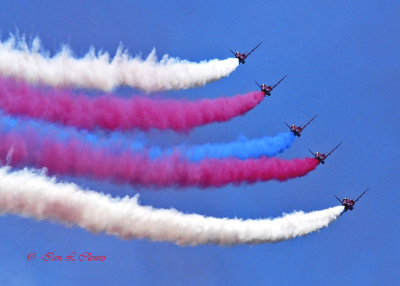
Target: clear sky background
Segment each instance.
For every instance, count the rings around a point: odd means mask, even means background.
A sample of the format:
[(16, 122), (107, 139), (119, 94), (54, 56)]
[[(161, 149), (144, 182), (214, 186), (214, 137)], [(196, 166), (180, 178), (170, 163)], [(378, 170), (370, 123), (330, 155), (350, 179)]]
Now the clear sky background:
[[(282, 122), (303, 124), (316, 113), (317, 118), (280, 158), (309, 157), (308, 148), (325, 152), (343, 140), (343, 145), (322, 165), (305, 177), (282, 183), (271, 182), (202, 190), (194, 188), (155, 190), (77, 179), (73, 180), (82, 186), (117, 195), (141, 193), (141, 204), (162, 208), (172, 207), (184, 212), (223, 217), (257, 218), (274, 217), (295, 210), (311, 211), (338, 205), (334, 195), (356, 198), (367, 186), (372, 188), (357, 204), (353, 212), (348, 212), (329, 227), (308, 236), (274, 244), (226, 247), (214, 246), (180, 247), (170, 243), (135, 240), (125, 241), (103, 234), (92, 234), (82, 229), (8, 215), (0, 217), (0, 285), (178, 285), (335, 285), (345, 283), (356, 285), (394, 285), (397, 280), (400, 262), (399, 223), (399, 149), (400, 31), (400, 3), (396, 1), (227, 1), (67, 1), (10, 1), (0, 3), (0, 28), (3, 41), (12, 33), (26, 34), (27, 40), (39, 35), (45, 48), (53, 54), (64, 44), (68, 44), (78, 57), (84, 55), (91, 46), (114, 53), (121, 42), (133, 55), (140, 54), (146, 56), (155, 47), (160, 58), (164, 53), (192, 61), (231, 57), (229, 49), (247, 51), (261, 41), (262, 45), (229, 77), (199, 88), (161, 93), (159, 97), (172, 97), (190, 99), (213, 98), (256, 90), (254, 80), (272, 84), (288, 73), (288, 77), (273, 93), (251, 112), (230, 122), (205, 126), (183, 135), (154, 131), (147, 134), (151, 143), (166, 145), (181, 143), (228, 142), (242, 135), (250, 137), (271, 136), (288, 129)], [(26, 261), (27, 254), (34, 251), (39, 256), (51, 251), (64, 256), (73, 251), (107, 256), (106, 261), (99, 263)], [(127, 87), (116, 91), (123, 96), (138, 92)]]

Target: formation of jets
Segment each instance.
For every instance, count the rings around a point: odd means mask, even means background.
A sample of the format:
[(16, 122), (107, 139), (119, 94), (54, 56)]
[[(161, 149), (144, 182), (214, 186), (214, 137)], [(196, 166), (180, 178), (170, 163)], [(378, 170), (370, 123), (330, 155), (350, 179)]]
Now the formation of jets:
[[(353, 210), (355, 203), (367, 192), (369, 188), (368, 188), (355, 200), (345, 198), (341, 200), (336, 196), (335, 196), (338, 201), (344, 206), (344, 212), (348, 210)], [(315, 159), (318, 160), (318, 164), (325, 164), (325, 160), (343, 143), (339, 143), (329, 152), (327, 154), (318, 152), (314, 152), (308, 149)], [(284, 80), (287, 76), (287, 74), (279, 80), (276, 84), (272, 86), (264, 84), (259, 84), (256, 80), (255, 82), (260, 89), (264, 94), (266, 96), (271, 96), (272, 90)], [(295, 136), (300, 137), (302, 131), (318, 116), (316, 115), (311, 119), (303, 126), (297, 126), (293, 124), (289, 125), (285, 122), (286, 125)], [(260, 46), (262, 42), (261, 41), (258, 45), (253, 48), (250, 52), (246, 53), (234, 52), (230, 49), (231, 53), (239, 60), (239, 64), (245, 64), (245, 61), (249, 55), (253, 52)]]

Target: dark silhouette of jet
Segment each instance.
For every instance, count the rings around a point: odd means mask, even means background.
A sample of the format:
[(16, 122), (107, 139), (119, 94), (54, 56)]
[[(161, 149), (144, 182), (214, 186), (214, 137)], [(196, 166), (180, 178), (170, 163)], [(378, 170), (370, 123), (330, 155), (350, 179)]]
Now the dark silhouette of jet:
[(333, 153), (342, 143), (339, 143), (338, 145), (331, 150), (328, 154), (323, 154), (325, 153), (321, 154), (320, 152), (313, 153), (310, 149), (308, 149), (310, 152), (314, 157), (314, 158), (318, 160), (320, 164), (324, 164), (327, 157)]
[(245, 61), (248, 56), (256, 49), (260, 46), (262, 42), (259, 43), (259, 44), (248, 53), (243, 53), (243, 54), (239, 52), (238, 51), (234, 53), (230, 48), (230, 50), (233, 55), (239, 60), (239, 64), (242, 63), (240, 64), (245, 64)]
[(342, 200), (341, 200), (336, 196), (335, 196), (338, 201), (345, 207), (344, 211), (350, 210), (351, 211), (353, 210), (354, 206), (359, 199), (370, 189), (368, 187), (356, 200), (352, 200), (352, 199), (345, 198)]
[(265, 84), (260, 85), (258, 82), (255, 82), (260, 88), (264, 93), (264, 95), (270, 96), (273, 89), (284, 80), (287, 77), (287, 73), (285, 76), (278, 81), (275, 85), (271, 86), (269, 86)]
[(290, 127), (285, 121), (286, 126), (292, 131), (290, 132), (293, 132), (295, 136), (300, 137), (301, 135), (302, 130), (308, 126), (317, 116), (316, 114), (312, 119), (308, 121), (305, 125), (301, 127), (302, 126), (297, 126), (293, 124)]

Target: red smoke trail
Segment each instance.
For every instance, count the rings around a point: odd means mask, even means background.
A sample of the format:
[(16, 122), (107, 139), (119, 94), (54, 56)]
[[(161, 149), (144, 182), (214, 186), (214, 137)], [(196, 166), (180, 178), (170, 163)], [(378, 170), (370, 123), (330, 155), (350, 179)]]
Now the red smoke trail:
[(196, 101), (176, 100), (171, 99), (161, 100), (156, 100), (145, 97), (133, 97), (129, 99), (119, 98), (115, 95), (104, 95), (93, 98), (83, 94), (77, 95), (61, 90), (45, 90), (33, 87), (21, 82), (17, 82), (10, 79), (0, 78), (0, 107), (7, 113), (14, 115), (22, 115), (34, 118), (47, 120), (86, 129), (102, 128), (109, 130), (128, 130), (134, 128), (139, 128), (145, 130), (152, 128), (161, 129), (171, 129), (177, 131), (186, 131), (195, 127), (214, 122), (221, 122), (229, 120), (236, 116), (244, 114), (256, 106), (264, 97), (263, 92), (252, 92), (231, 97), (222, 97), (215, 99), (205, 99)]
[(195, 163), (173, 157), (151, 160), (143, 156), (137, 155), (128, 151), (122, 154), (115, 154), (100, 148), (91, 148), (78, 140), (72, 140), (68, 142), (59, 142), (49, 139), (38, 138), (32, 131), (25, 134), (9, 133), (0, 135), (0, 157), (3, 161), (7, 157), (11, 166), (17, 166), (30, 165), (36, 167), (46, 167), (50, 174), (80, 176), (123, 183), (162, 186), (194, 186), (203, 187), (216, 186), (220, 187), (232, 183), (237, 184), (245, 182), (250, 183), (275, 179), (281, 181), (302, 176), (315, 169), (318, 164), (317, 159), (311, 158), (288, 160), (273, 158), (266, 158), (242, 160), (236, 159), (226, 159), (222, 160), (216, 159), (205, 160)]

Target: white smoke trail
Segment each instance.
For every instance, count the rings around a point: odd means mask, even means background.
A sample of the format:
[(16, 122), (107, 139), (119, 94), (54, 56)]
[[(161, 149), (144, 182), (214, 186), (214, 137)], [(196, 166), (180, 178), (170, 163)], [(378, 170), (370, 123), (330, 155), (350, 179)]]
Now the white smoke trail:
[(124, 239), (135, 238), (145, 238), (157, 241), (170, 241), (182, 245), (214, 244), (227, 245), (277, 242), (308, 234), (327, 226), (338, 218), (343, 211), (343, 207), (339, 206), (309, 213), (297, 212), (286, 214), (279, 218), (269, 219), (248, 220), (206, 217), (196, 214), (185, 214), (173, 209), (155, 209), (149, 206), (140, 206), (138, 202), (138, 196), (133, 197), (117, 198), (91, 191), (80, 190), (77, 185), (70, 183), (57, 183), (54, 178), (48, 178), (42, 173), (36, 173), (28, 169), (13, 172), (7, 167), (1, 167), (0, 172), (0, 213), (10, 213), (40, 219), (53, 220), (70, 225), (75, 224), (93, 232), (104, 231)]
[(30, 49), (24, 39), (18, 40), (12, 35), (6, 42), (0, 42), (0, 74), (13, 77), (31, 83), (41, 83), (55, 87), (78, 87), (99, 89), (105, 91), (109, 91), (119, 86), (129, 86), (149, 92), (176, 89), (184, 89), (202, 85), (226, 77), (238, 67), (238, 61), (235, 57), (222, 60), (217, 59), (196, 63), (169, 57), (164, 55), (161, 61), (157, 61), (154, 48), (145, 61), (138, 57), (133, 58), (120, 47), (112, 60), (107, 52), (96, 55), (93, 48), (82, 58), (75, 58), (68, 47), (64, 46), (61, 52), (52, 57), (48, 57), (49, 52), (41, 52), (40, 41), (37, 37), (33, 41)]

